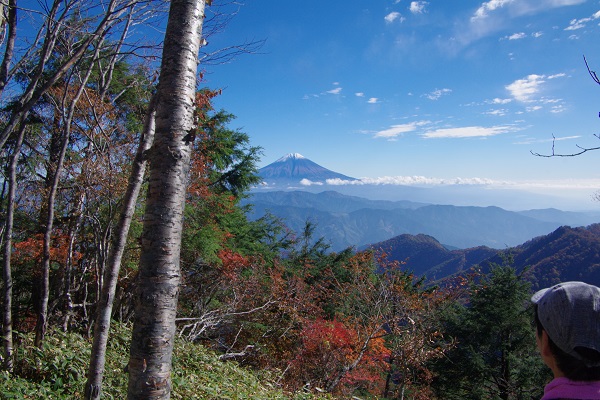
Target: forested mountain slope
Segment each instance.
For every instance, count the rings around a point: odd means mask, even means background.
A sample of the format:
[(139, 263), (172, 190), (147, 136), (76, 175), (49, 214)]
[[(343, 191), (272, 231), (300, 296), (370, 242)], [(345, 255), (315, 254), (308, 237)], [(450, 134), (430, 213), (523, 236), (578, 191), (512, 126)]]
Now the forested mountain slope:
[(405, 268), (420, 276), (425, 276), (431, 280), (438, 280), (448, 276), (463, 273), (477, 266), (484, 272), (488, 270), (491, 263), (502, 264), (504, 258), (511, 257), (516, 271), (524, 271), (527, 278), (535, 288), (546, 287), (561, 281), (578, 280), (600, 285), (600, 224), (594, 224), (589, 226), (572, 228), (567, 226), (560, 227), (549, 234), (537, 237), (520, 245), (501, 250), (492, 249), (484, 246), (457, 250), (449, 250), (443, 246), (435, 238), (424, 235), (401, 235), (385, 241), (373, 244), (372, 248), (385, 250), (391, 259), (405, 262)]
[(490, 248), (485, 246), (481, 246), (465, 249), (449, 250), (433, 237), (421, 234), (417, 235), (403, 234), (388, 240), (368, 246), (377, 251), (382, 250), (393, 260), (404, 262), (405, 268), (418, 276), (424, 276), (429, 280), (441, 279), (469, 269), (500, 253), (500, 250)]

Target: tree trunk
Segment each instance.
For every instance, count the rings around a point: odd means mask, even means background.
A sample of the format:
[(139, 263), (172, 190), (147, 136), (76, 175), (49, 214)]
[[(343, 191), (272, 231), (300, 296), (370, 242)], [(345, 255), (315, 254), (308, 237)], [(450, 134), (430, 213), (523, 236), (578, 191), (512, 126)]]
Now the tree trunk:
[(65, 267), (63, 281), (62, 285), (63, 289), (62, 298), (62, 309), (64, 314), (63, 323), (63, 331), (67, 332), (71, 316), (72, 316), (73, 303), (71, 295), (71, 285), (73, 269), (73, 255), (75, 244), (77, 234), (82, 224), (85, 200), (86, 196), (84, 191), (81, 191), (77, 196), (76, 204), (75, 204), (71, 213), (74, 218), (74, 222), (71, 221), (68, 232), (69, 241), (67, 253), (65, 261)]
[(47, 330), (48, 308), (50, 289), (50, 272), (51, 256), (50, 251), (52, 238), (51, 237), (54, 225), (54, 209), (56, 196), (61, 172), (69, 140), (68, 126), (64, 126), (64, 132), (61, 132), (62, 136), (60, 145), (57, 162), (48, 170), (49, 174), (49, 191), (46, 199), (44, 228), (42, 262), (42, 272), (40, 280), (40, 301), (38, 307), (38, 316), (35, 330), (36, 334), (34, 343), (36, 347), (41, 348)]
[(156, 129), (154, 145), (149, 152), (149, 176), (148, 191), (141, 245), (141, 253), (137, 286), (135, 296), (135, 316), (130, 353), (128, 399), (170, 399), (171, 381), (171, 365), (175, 328), (175, 321), (180, 279), (180, 255), (183, 212), (188, 178), (195, 104), (194, 100), (197, 81), (197, 60), (206, 0), (172, 0), (170, 8), (157, 93)]
[(8, 173), (9, 185), (9, 189), (7, 199), (7, 207), (4, 234), (4, 243), (3, 253), (4, 257), (3, 272), (3, 309), (2, 331), (3, 351), (3, 368), (12, 373), (14, 360), (13, 353), (13, 338), (12, 303), (12, 289), (13, 287), (11, 263), (12, 245), (12, 239), (14, 216), (14, 204), (16, 187), (17, 183), (16, 176), (16, 170), (20, 152), (24, 137), (25, 131), (25, 125), (21, 125), (16, 145), (10, 161)]
[(5, 22), (5, 27), (8, 31), (8, 38), (5, 49), (4, 57), (0, 66), (0, 96), (1, 96), (9, 79), (9, 70), (13, 57), (16, 37), (17, 19), (17, 9), (16, 0), (9, 0), (8, 4), (4, 7), (8, 7), (7, 18)]
[(386, 375), (386, 378), (385, 385), (383, 393), (383, 397), (386, 398), (389, 396), (392, 380), (394, 370), (393, 368), (394, 358), (393, 354), (390, 354), (388, 363), (389, 365), (389, 370)]
[(88, 373), (88, 378), (85, 388), (85, 399), (100, 399), (105, 360), (106, 350), (109, 335), (110, 323), (121, 262), (124, 251), (129, 230), (142, 183), (146, 166), (146, 153), (152, 144), (154, 136), (155, 106), (155, 96), (150, 103), (145, 122), (143, 136), (137, 151), (124, 200), (123, 207), (116, 230), (116, 236), (109, 255), (108, 263), (104, 276), (104, 283), (98, 305), (94, 329), (94, 335), (92, 351)]

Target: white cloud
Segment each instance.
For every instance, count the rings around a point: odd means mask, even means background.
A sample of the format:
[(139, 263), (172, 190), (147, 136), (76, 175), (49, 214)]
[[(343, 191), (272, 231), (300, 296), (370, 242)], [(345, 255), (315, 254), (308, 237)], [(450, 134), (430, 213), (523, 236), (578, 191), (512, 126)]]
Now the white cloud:
[(510, 84), (505, 87), (511, 94), (516, 100), (523, 102), (528, 102), (532, 101), (533, 96), (539, 93), (540, 87), (545, 81), (545, 76), (543, 75), (531, 74), (525, 78), (517, 80)]
[(537, 105), (535, 106), (531, 106), (526, 108), (526, 111), (529, 112), (534, 112), (539, 110), (542, 109), (542, 106)]
[(326, 179), (326, 183), (329, 185), (334, 185), (338, 186), (347, 185), (414, 185), (423, 185), (427, 186), (436, 185), (482, 185), (501, 184), (505, 182), (496, 182), (490, 179), (482, 178), (459, 178), (461, 177), (447, 179), (443, 178), (433, 178), (421, 176), (382, 176), (384, 177), (368, 178), (362, 178), (358, 180)]
[[(575, 136), (557, 137), (552, 139), (552, 141), (558, 141), (567, 140), (578, 139), (582, 137), (579, 135), (573, 135)], [(550, 141), (549, 139), (548, 141)]]
[(587, 23), (596, 20), (600, 18), (600, 11), (598, 11), (589, 17), (578, 19), (574, 19), (570, 21), (569, 26), (564, 29), (568, 31), (571, 30), (576, 30), (581, 29), (586, 27)]
[(421, 14), (425, 12), (425, 7), (430, 3), (423, 1), (412, 1), (409, 8), (410, 12), (414, 14)]
[(321, 97), (320, 96), (319, 94), (309, 94), (311, 95), (306, 94), (303, 96), (303, 100), (307, 100), (317, 98)]
[[(442, 178), (419, 176), (385, 176), (376, 178), (364, 177), (357, 180), (328, 179), (325, 183), (329, 185), (343, 186), (348, 185), (361, 186), (366, 185), (409, 186), (423, 186), (427, 187), (438, 186), (484, 186), (488, 189), (514, 189), (538, 191), (546, 189), (569, 190), (596, 190), (600, 185), (600, 179), (574, 179), (562, 180), (558, 179), (540, 180), (517, 181), (495, 180), (487, 178), (476, 177), (464, 178), (459, 177), (451, 178)], [(315, 185), (322, 185), (322, 182), (316, 182)]]
[(523, 32), (519, 32), (506, 37), (509, 40), (517, 40), (525, 38), (527, 35)]
[(511, 17), (533, 14), (550, 9), (580, 4), (585, 2), (588, 0), (491, 0), (481, 4), (481, 6), (476, 10), (471, 18), (472, 22), (490, 17), (493, 13), (497, 13), (503, 9)]
[(323, 184), (323, 182), (318, 182), (312, 181), (308, 179), (304, 178), (299, 183), (303, 186), (310, 186), (315, 185), (322, 186)]
[(542, 91), (544, 85), (550, 80), (566, 77), (566, 73), (557, 73), (559, 74), (545, 75), (531, 74), (524, 78), (515, 81), (505, 87), (516, 101), (529, 104), (526, 111), (531, 112), (536, 111), (542, 108), (541, 105), (554, 104), (552, 111), (554, 113), (563, 111), (562, 106), (557, 103), (562, 103), (564, 100), (554, 98), (542, 97), (539, 96)]
[(378, 98), (372, 97), (367, 101), (370, 104), (374, 104), (378, 103)]
[(566, 74), (564, 73), (559, 73), (557, 74), (556, 74), (548, 76), (548, 79), (554, 79), (564, 77), (566, 77)]
[(472, 20), (478, 19), (485, 18), (489, 15), (489, 13), (494, 11), (499, 8), (501, 8), (515, 0), (492, 0), (487, 2), (482, 3), (480, 7), (476, 10), (472, 18)]
[(536, 143), (547, 143), (559, 141), (572, 140), (581, 138), (580, 134), (575, 136), (555, 137), (545, 139), (541, 139), (529, 138), (528, 139), (513, 143), (515, 144), (520, 145), (526, 144), (524, 145), (530, 145)]
[[(339, 82), (334, 82), (332, 83), (334, 87), (335, 88), (316, 94), (305, 94), (303, 97), (304, 100), (308, 100), (314, 98), (314, 99), (318, 99), (324, 96), (329, 95), (339, 95), (341, 94), (343, 89), (340, 85)], [(360, 94), (356, 93), (357, 97)]]
[(387, 23), (391, 23), (399, 19), (400, 23), (404, 21), (404, 17), (398, 12), (392, 12), (388, 14), (384, 17), (384, 18)]
[(489, 102), (489, 103), (494, 104), (507, 104), (513, 101), (511, 100), (513, 99), (505, 99), (495, 98), (490, 101)]
[[(543, 32), (539, 31), (538, 32), (534, 32), (529, 35), (524, 32), (520, 32), (512, 34), (512, 35), (505, 36), (501, 39), (512, 40), (517, 40), (524, 39), (530, 36), (534, 38), (538, 38), (542, 36)], [(512, 55), (512, 53), (508, 55)]]
[(507, 115), (508, 111), (509, 110), (503, 109), (494, 109), (496, 110), (491, 110), (484, 113), (484, 114), (498, 116), (503, 116)]
[(410, 123), (404, 124), (394, 125), (389, 128), (375, 133), (373, 138), (383, 138), (392, 139), (402, 135), (402, 134), (415, 131), (418, 127), (424, 126), (430, 123), (430, 121), (416, 121)]
[[(451, 40), (443, 42), (444, 49), (454, 55), (463, 48), (482, 38), (502, 32), (514, 25), (515, 18), (526, 15), (533, 15), (547, 11), (551, 9), (579, 4), (583, 3), (588, 0), (491, 0), (483, 2), (476, 8), (468, 21), (466, 26), (459, 24)], [(542, 32), (538, 32), (531, 35), (538, 38)]]
[(364, 93), (360, 92), (358, 92), (354, 94), (356, 95), (354, 96), (360, 97), (364, 97)]
[(452, 92), (452, 90), (447, 88), (443, 88), (445, 89), (437, 89), (429, 93), (422, 95), (425, 97), (429, 99), (430, 100), (437, 100), (442, 96), (448, 94)]
[(493, 136), (509, 132), (514, 131), (514, 127), (504, 126), (485, 127), (477, 126), (467, 126), (469, 127), (447, 128), (438, 129), (426, 132), (421, 136), (425, 138), (461, 138), (484, 137)]
[[(423, 120), (402, 124), (393, 125), (386, 129), (374, 133), (370, 132), (374, 138), (382, 138), (393, 141), (407, 133), (420, 131), (419, 135), (424, 138), (428, 139), (443, 138), (462, 138), (487, 137), (515, 131), (518, 129), (508, 125), (487, 127), (473, 126), (450, 128), (444, 128), (425, 130), (423, 129), (429, 125), (432, 125), (432, 121)], [(492, 111), (491, 114), (502, 115), (503, 110), (498, 110), (498, 114)]]

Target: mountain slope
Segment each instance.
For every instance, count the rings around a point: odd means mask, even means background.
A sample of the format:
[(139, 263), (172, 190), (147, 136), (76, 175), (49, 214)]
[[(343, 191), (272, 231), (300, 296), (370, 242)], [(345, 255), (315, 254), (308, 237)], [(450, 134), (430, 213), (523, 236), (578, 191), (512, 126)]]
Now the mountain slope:
[(453, 275), (460, 274), (476, 266), (484, 272), (488, 270), (492, 264), (502, 264), (507, 255), (513, 259), (513, 266), (520, 272), (524, 272), (526, 278), (531, 282), (534, 289), (550, 286), (559, 282), (577, 280), (600, 285), (600, 224), (594, 224), (587, 227), (574, 228), (563, 226), (548, 234), (537, 237), (520, 245), (502, 250), (480, 247), (456, 250), (447, 250), (434, 238), (423, 235), (400, 235), (391, 239), (372, 245), (372, 249), (385, 249), (391, 260), (406, 261), (405, 268), (418, 276), (423, 276), (432, 281), (440, 280)]
[(535, 238), (513, 249), (512, 252), (515, 260), (515, 264), (523, 268), (528, 267), (528, 274), (535, 287), (546, 287), (561, 281), (582, 280), (600, 286), (600, 224), (594, 224), (587, 227), (580, 227), (574, 228), (563, 226), (548, 235)]
[(368, 246), (375, 250), (384, 250), (390, 259), (405, 262), (405, 269), (410, 271), (417, 276), (424, 276), (429, 280), (435, 281), (469, 269), (478, 264), (497, 255), (501, 251), (482, 246), (466, 249), (449, 250), (433, 237), (421, 234), (417, 235), (403, 234), (379, 243)]

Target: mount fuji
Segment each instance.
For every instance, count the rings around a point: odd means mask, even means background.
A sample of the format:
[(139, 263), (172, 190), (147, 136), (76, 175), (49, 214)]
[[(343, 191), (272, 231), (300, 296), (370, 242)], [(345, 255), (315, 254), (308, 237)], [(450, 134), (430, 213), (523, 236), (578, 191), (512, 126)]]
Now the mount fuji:
[(358, 179), (332, 171), (321, 166), (298, 153), (291, 153), (284, 156), (272, 163), (258, 170), (259, 174), (266, 186), (295, 185), (303, 184), (303, 182), (312, 183), (325, 184), (328, 179), (338, 179), (348, 181), (353, 181)]

